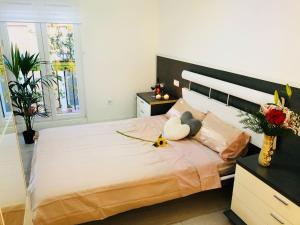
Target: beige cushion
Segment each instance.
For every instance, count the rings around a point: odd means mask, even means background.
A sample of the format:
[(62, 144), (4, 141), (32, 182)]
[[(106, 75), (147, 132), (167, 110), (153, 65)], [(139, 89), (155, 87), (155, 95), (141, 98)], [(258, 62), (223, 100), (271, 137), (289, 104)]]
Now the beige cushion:
[(193, 116), (193, 118), (197, 119), (201, 121), (203, 120), (206, 114), (194, 108), (187, 103), (184, 99), (180, 98), (166, 114), (166, 115), (168, 118), (175, 117), (180, 117), (182, 114), (183, 113), (187, 111), (191, 112)]
[(246, 148), (251, 137), (246, 133), (225, 122), (212, 113), (208, 112), (205, 118), (202, 122), (202, 126), (200, 130), (194, 138), (211, 149), (219, 153), (222, 159), (226, 160), (233, 159), (237, 158)]

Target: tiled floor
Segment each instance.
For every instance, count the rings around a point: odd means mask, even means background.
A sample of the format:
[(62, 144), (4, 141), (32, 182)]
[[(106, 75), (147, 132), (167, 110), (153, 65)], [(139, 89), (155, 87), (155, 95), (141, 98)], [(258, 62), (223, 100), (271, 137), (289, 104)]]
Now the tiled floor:
[(227, 218), (223, 215), (223, 211), (219, 211), (221, 212), (217, 212), (204, 215), (192, 218), (172, 225), (230, 225), (230, 223)]

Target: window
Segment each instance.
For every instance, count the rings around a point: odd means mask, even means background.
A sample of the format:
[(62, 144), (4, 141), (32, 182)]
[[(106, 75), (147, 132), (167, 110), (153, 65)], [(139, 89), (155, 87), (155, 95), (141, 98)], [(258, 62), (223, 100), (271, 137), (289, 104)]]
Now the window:
[(71, 117), (84, 116), (84, 110), (82, 106), (82, 90), (80, 93), (80, 81), (79, 77), (80, 71), (80, 61), (78, 58), (78, 54), (77, 25), (75, 24), (38, 23), (8, 22), (2, 24), (2, 31), (1, 35), (6, 37), (8, 41), (4, 42), (6, 51), (9, 52), (10, 46), (12, 44), (18, 46), (21, 52), (39, 53), (40, 60), (43, 62), (40, 67), (33, 71), (31, 73), (34, 79), (49, 74), (53, 74), (57, 75), (56, 84), (51, 88), (44, 87), (41, 83), (39, 90), (38, 90), (43, 97), (41, 102), (49, 113), (49, 119), (59, 119)]
[(80, 110), (78, 95), (76, 72), (75, 50), (74, 47), (74, 34), (73, 25), (69, 24), (47, 24), (47, 33), (49, 48), (49, 56), (52, 69), (58, 77), (62, 79), (57, 80), (57, 84), (55, 96), (56, 102), (55, 104), (57, 113), (62, 113), (79, 112)]

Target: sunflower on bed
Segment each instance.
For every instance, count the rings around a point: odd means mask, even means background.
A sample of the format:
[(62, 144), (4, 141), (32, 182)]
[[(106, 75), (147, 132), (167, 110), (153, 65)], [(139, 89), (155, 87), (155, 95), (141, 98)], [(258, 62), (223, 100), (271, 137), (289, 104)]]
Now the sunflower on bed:
[(163, 147), (167, 146), (167, 141), (162, 135), (162, 134), (160, 135), (156, 141), (153, 141), (141, 138), (126, 134), (126, 133), (119, 131), (115, 131), (118, 133), (126, 137), (142, 141), (147, 142), (148, 142), (152, 143), (154, 147)]
[(153, 146), (158, 148), (159, 147), (163, 147), (167, 146), (167, 140), (173, 140), (171, 141), (180, 140), (186, 137), (191, 137), (195, 135), (200, 129), (202, 125), (201, 121), (193, 118), (192, 113), (188, 111), (186, 111), (179, 117), (171, 117), (166, 123), (164, 127), (163, 133), (160, 135), (156, 141), (153, 141), (133, 136), (132, 136), (120, 131), (115, 131), (118, 133), (126, 137), (134, 139), (152, 143)]

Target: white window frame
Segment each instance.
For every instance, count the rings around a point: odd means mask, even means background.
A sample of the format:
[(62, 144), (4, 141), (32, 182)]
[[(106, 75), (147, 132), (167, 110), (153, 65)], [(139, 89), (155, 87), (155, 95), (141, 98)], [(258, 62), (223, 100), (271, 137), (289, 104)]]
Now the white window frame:
[[(9, 128), (11, 129), (13, 128), (9, 126), (11, 125), (10, 123), (12, 120), (12, 111), (3, 111), (3, 108), (6, 106), (3, 106), (3, 103), (5, 103), (5, 98), (4, 94), (7, 94), (2, 91), (5, 91), (3, 86), (1, 84), (0, 96), (1, 94), (1, 100), (2, 107), (0, 107), (0, 138), (1, 140), (1, 136), (5, 134), (5, 133)], [(3, 51), (3, 48), (1, 40), (0, 41), (0, 54), (3, 54), (2, 49)], [(4, 77), (5, 83), (7, 83), (7, 79), (5, 71), (4, 74), (2, 74)], [(9, 103), (12, 108), (11, 103), (9, 99)], [(8, 89), (7, 90), (8, 92)]]
[[(55, 104), (55, 98), (54, 91), (50, 90), (47, 91), (47, 88), (44, 88), (45, 99), (49, 99), (51, 100), (48, 102), (46, 101), (47, 107), (50, 107), (51, 111), (51, 115), (47, 118), (41, 118), (37, 117), (35, 120), (36, 125), (40, 128), (39, 123), (45, 123), (56, 122), (55, 124), (59, 126), (63, 125), (86, 122), (86, 110), (84, 88), (82, 60), (81, 55), (82, 57), (80, 38), (80, 31), (79, 24), (73, 24), (74, 41), (74, 45), (76, 69), (77, 86), (79, 102), (80, 112), (68, 113), (64, 113), (60, 114), (56, 112)], [(49, 52), (48, 38), (47, 33), (47, 24), (51, 23), (41, 23), (34, 23), (37, 35), (38, 46), (41, 60), (50, 61)], [(9, 37), (7, 29), (6, 22), (0, 22), (0, 39), (2, 43), (3, 47), (4, 54), (9, 55), (10, 53), (10, 44)], [(41, 65), (41, 70), (43, 74), (50, 74), (51, 70), (50, 66)], [(19, 119), (16, 120), (19, 121)], [(74, 122), (71, 121), (74, 120)]]
[[(1, 137), (1, 133), (4, 127), (5, 127), (6, 121), (6, 114), (4, 118), (3, 114), (5, 114), (2, 109), (2, 107), (0, 107), (0, 135)], [(0, 103), (1, 105), (2, 103), (3, 102)]]

